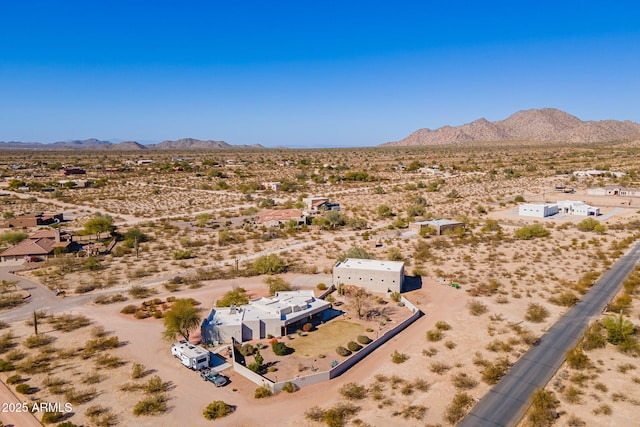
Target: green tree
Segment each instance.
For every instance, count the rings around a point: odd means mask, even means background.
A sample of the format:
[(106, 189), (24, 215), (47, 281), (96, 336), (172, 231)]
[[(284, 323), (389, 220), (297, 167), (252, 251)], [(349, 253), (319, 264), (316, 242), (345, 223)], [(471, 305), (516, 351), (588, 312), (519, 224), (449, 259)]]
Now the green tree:
[(254, 271), (258, 274), (267, 274), (271, 275), (280, 273), (284, 271), (286, 267), (285, 262), (276, 254), (270, 254), (261, 256), (255, 260), (253, 265)]
[(359, 246), (356, 246), (351, 248), (342, 254), (337, 260), (341, 262), (344, 261), (348, 258), (361, 259), (374, 259), (374, 255), (368, 252), (363, 248)]
[(273, 296), (275, 293), (283, 291), (291, 291), (293, 286), (280, 277), (271, 276), (266, 278), (264, 280), (267, 285), (269, 289), (269, 294)]
[(170, 309), (165, 313), (164, 318), (165, 329), (164, 336), (168, 339), (175, 339), (177, 335), (189, 340), (190, 332), (195, 329), (200, 325), (200, 316), (198, 308), (194, 305), (193, 300), (183, 299), (176, 299), (173, 303)]
[(538, 223), (534, 223), (534, 224), (522, 227), (515, 232), (515, 238), (523, 240), (529, 240), (540, 237), (546, 237), (550, 235), (550, 231), (543, 226), (542, 224)]
[(14, 232), (10, 231), (3, 233), (0, 237), (0, 243), (4, 243), (12, 245), (18, 244), (24, 240), (28, 237), (28, 234), (23, 232)]
[(104, 232), (108, 232), (110, 233), (114, 231), (115, 227), (113, 223), (113, 219), (107, 215), (96, 215), (95, 217), (87, 221), (84, 225), (84, 230), (89, 234), (96, 234), (96, 240), (100, 239), (99, 238), (99, 234)]
[(245, 288), (237, 287), (228, 292), (224, 294), (222, 298), (216, 301), (216, 307), (229, 307), (232, 305), (243, 305), (248, 303), (249, 299)]
[(346, 221), (343, 215), (338, 211), (328, 211), (324, 216), (326, 219), (331, 229), (334, 229), (345, 225)]

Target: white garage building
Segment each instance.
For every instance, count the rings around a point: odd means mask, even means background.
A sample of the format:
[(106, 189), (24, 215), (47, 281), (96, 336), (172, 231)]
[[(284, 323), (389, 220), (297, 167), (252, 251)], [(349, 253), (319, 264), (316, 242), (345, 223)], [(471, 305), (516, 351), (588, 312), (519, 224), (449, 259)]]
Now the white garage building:
[(339, 284), (353, 285), (365, 288), (372, 292), (382, 293), (393, 292), (401, 292), (404, 279), (404, 262), (390, 261), (383, 261), (367, 259), (354, 259), (350, 258), (336, 264), (333, 269), (332, 283), (336, 286)]
[(519, 205), (518, 215), (522, 216), (526, 216), (543, 218), (545, 217), (554, 215), (558, 213), (558, 204), (536, 203), (523, 203)]

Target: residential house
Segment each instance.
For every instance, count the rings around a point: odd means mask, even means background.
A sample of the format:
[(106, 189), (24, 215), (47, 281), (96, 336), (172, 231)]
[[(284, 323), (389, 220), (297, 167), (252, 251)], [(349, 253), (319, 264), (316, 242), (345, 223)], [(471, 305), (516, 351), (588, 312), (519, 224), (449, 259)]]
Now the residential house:
[(409, 229), (419, 234), (424, 230), (430, 228), (434, 230), (434, 234), (438, 235), (442, 235), (448, 230), (453, 230), (461, 228), (464, 229), (466, 228), (466, 224), (462, 222), (458, 221), (443, 219), (436, 219), (432, 220), (417, 221), (409, 225)]
[(281, 186), (281, 182), (262, 182), (261, 185), (262, 189), (266, 190), (270, 190), (275, 192), (279, 191), (279, 190)]
[(591, 195), (604, 196), (612, 196), (635, 197), (640, 197), (640, 189), (630, 188), (619, 186), (604, 186), (606, 187), (591, 188), (587, 189), (587, 194)]
[(62, 231), (58, 228), (49, 230), (42, 230), (33, 234), (20, 243), (0, 253), (0, 261), (21, 260), (26, 260), (30, 261), (42, 259), (46, 259), (53, 254), (56, 248), (66, 248), (71, 244), (72, 240), (71, 234)]
[(7, 228), (22, 227), (30, 227), (50, 225), (63, 221), (63, 213), (56, 214), (32, 213), (25, 213), (27, 214), (20, 215), (4, 220), (1, 226)]
[(258, 213), (259, 218), (257, 223), (270, 227), (278, 227), (290, 221), (295, 221), (297, 225), (302, 225), (306, 223), (306, 218), (300, 209), (281, 209), (279, 210), (266, 210)]
[(323, 300), (315, 298), (313, 291), (307, 290), (278, 292), (272, 297), (266, 297), (255, 299), (244, 305), (212, 309), (209, 315), (203, 322), (201, 326), (202, 339), (204, 342), (227, 343), (233, 340), (240, 342), (264, 338), (268, 336), (279, 337), (301, 328), (303, 323), (308, 322), (313, 316), (317, 315), (330, 308), (331, 304)]
[(340, 204), (336, 203), (331, 203), (329, 199), (324, 197), (309, 197), (302, 200), (305, 206), (304, 209), (305, 214), (312, 216), (319, 213), (327, 211), (340, 211)]

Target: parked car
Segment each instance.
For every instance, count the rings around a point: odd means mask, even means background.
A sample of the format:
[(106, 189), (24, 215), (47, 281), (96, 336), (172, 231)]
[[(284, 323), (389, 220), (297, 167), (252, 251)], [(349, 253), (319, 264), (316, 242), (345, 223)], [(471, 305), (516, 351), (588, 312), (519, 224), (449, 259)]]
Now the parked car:
[(201, 378), (205, 381), (211, 381), (216, 387), (220, 387), (226, 385), (230, 380), (225, 376), (220, 374), (215, 371), (208, 369), (203, 369), (200, 373)]

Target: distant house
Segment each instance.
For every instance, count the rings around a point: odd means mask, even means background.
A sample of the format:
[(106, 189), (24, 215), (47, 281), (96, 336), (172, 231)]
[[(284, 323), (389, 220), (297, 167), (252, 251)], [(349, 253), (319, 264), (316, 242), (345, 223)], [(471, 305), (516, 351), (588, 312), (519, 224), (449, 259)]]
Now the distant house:
[(61, 231), (59, 228), (50, 230), (42, 230), (29, 236), (29, 238), (18, 244), (0, 253), (0, 260), (5, 261), (28, 259), (26, 260), (39, 259), (45, 259), (52, 255), (56, 248), (66, 248), (71, 244), (72, 240), (71, 234)]
[(137, 163), (139, 165), (146, 165), (154, 163), (153, 160), (149, 159), (140, 159), (142, 160), (138, 160)]
[(261, 185), (262, 189), (266, 190), (270, 190), (275, 192), (279, 190), (281, 186), (281, 182), (262, 182)]
[(258, 223), (269, 227), (276, 227), (289, 221), (293, 220), (299, 225), (305, 224), (306, 219), (301, 210), (297, 209), (282, 209), (280, 210), (269, 210), (263, 211), (258, 214), (259, 218)]
[(585, 170), (583, 171), (574, 171), (573, 174), (576, 177), (602, 177), (606, 176), (619, 178), (627, 174), (623, 172), (618, 172), (606, 170)]
[(86, 170), (81, 168), (73, 167), (65, 167), (60, 170), (61, 174), (65, 176), (76, 175), (82, 175), (86, 174)]
[(434, 220), (430, 220), (418, 221), (413, 223), (409, 225), (409, 229), (419, 234), (425, 229), (430, 228), (434, 230), (436, 235), (440, 235), (444, 234), (448, 230), (454, 230), (458, 228), (466, 228), (466, 224), (462, 222), (458, 221), (443, 219), (436, 219)]
[(542, 218), (554, 215), (559, 213), (570, 214), (580, 216), (596, 216), (600, 215), (600, 208), (591, 206), (581, 201), (575, 201), (568, 200), (564, 201), (559, 201), (553, 204), (543, 203), (523, 203), (519, 205), (518, 215), (522, 216), (526, 216)]
[(329, 199), (324, 197), (309, 197), (302, 200), (305, 205), (305, 212), (309, 215), (314, 215), (320, 212), (331, 211), (338, 211), (341, 209), (339, 203), (331, 203)]
[(368, 259), (361, 259), (349, 258), (336, 264), (333, 269), (332, 280), (333, 285), (337, 286), (340, 284), (349, 285), (353, 285), (364, 288), (370, 291), (379, 293), (394, 292), (401, 292), (404, 281), (404, 262), (392, 261), (383, 261)]
[(37, 214), (26, 214), (20, 215), (4, 220), (1, 226), (7, 228), (22, 227), (30, 227), (51, 225), (63, 221), (63, 213), (55, 214), (49, 214), (39, 213)]
[(323, 300), (315, 298), (313, 291), (300, 291), (277, 292), (273, 297), (259, 298), (251, 301), (246, 305), (212, 309), (209, 315), (203, 322), (201, 326), (202, 341), (207, 342), (227, 343), (233, 340), (240, 342), (265, 338), (270, 335), (274, 337), (279, 337), (288, 334), (290, 330), (302, 329), (302, 324), (308, 322), (312, 317), (330, 308), (331, 304)]
[(640, 197), (640, 189), (630, 188), (619, 186), (604, 186), (606, 187), (591, 188), (587, 189), (587, 194), (591, 195), (604, 196), (612, 196), (635, 197)]

